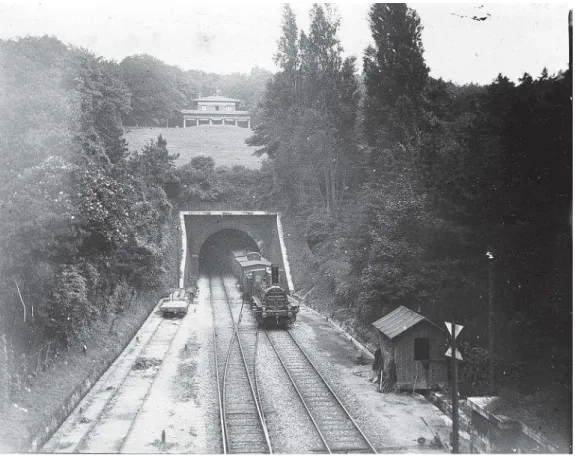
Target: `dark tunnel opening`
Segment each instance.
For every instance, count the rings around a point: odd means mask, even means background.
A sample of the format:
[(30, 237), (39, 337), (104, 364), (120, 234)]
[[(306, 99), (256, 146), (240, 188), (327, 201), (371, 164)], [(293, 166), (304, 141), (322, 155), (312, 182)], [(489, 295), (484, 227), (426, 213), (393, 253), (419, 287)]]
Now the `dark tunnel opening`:
[(199, 255), (199, 269), (200, 273), (206, 273), (210, 271), (223, 273), (229, 272), (228, 257), (227, 255), (230, 250), (247, 249), (250, 251), (259, 251), (256, 241), (245, 232), (235, 229), (224, 229), (211, 235), (204, 243), (201, 247)]

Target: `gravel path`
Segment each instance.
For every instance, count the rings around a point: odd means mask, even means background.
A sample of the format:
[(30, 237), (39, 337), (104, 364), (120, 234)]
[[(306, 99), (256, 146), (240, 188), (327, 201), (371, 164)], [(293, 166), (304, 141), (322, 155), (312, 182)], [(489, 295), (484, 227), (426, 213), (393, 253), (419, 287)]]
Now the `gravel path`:
[[(316, 312), (306, 307), (302, 307), (293, 331), (295, 336), (312, 360), (328, 381), (377, 450), (382, 453), (423, 452), (446, 452), (441, 448), (431, 448), (428, 443), (433, 439), (433, 435), (421, 418), (438, 434), (444, 443), (448, 443), (451, 430), (451, 421), (434, 406), (419, 395), (389, 393), (383, 394), (377, 392), (377, 386), (368, 382), (372, 374), (370, 365), (359, 366), (356, 361), (357, 350), (346, 334), (335, 328)], [(427, 444), (422, 446), (417, 443), (418, 437), (425, 437)]]

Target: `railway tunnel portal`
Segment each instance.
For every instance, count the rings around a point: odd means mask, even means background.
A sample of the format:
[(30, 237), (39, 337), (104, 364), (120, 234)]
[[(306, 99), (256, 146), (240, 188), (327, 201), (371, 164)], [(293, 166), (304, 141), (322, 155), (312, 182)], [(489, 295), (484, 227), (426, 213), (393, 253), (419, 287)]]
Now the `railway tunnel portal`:
[(290, 292), (294, 290), (283, 235), (280, 213), (257, 211), (180, 211), (181, 242), (180, 287), (187, 287), (191, 285), (194, 277), (198, 276), (201, 268), (213, 263), (226, 249), (246, 247), (258, 251), (271, 262), (279, 264), (284, 273)]

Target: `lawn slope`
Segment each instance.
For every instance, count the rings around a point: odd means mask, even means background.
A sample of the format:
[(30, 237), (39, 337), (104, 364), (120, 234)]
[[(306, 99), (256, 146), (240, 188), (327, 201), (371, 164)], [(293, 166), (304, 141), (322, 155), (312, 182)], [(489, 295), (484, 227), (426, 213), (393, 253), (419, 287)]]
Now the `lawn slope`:
[(242, 165), (252, 169), (260, 166), (261, 159), (253, 155), (256, 148), (245, 145), (245, 140), (253, 133), (251, 129), (228, 126), (199, 126), (201, 127), (178, 128), (127, 128), (124, 138), (128, 141), (129, 151), (139, 150), (152, 139), (156, 139), (160, 134), (167, 140), (169, 152), (181, 154), (177, 161), (177, 165), (182, 165), (188, 162), (193, 156), (206, 155), (211, 157), (215, 160), (216, 166), (227, 166)]

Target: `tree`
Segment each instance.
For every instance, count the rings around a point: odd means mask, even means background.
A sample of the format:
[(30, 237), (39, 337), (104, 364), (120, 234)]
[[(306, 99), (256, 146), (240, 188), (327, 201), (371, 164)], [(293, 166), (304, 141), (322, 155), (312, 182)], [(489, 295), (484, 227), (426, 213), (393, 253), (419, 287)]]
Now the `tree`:
[(354, 74), (354, 59), (343, 60), (341, 54), (343, 50), (337, 37), (339, 19), (330, 6), (315, 4), (310, 11), (311, 22), (309, 36), (302, 32), (297, 41), (297, 29), (294, 16), (289, 6), (284, 7), (283, 34), (279, 41), (275, 60), (280, 66), (282, 71), (278, 72), (268, 86), (262, 109), (263, 122), (255, 128), (254, 136), (247, 143), (261, 147), (257, 153), (266, 154), (273, 160), (279, 194), (291, 196), (288, 205), (296, 205), (311, 198), (330, 214), (337, 213), (350, 179), (350, 171), (357, 162), (357, 151), (352, 133), (358, 104), (358, 86)]
[(215, 163), (213, 157), (203, 156), (196, 156), (191, 159), (190, 162), (178, 168), (177, 172), (182, 189), (181, 194), (181, 201), (188, 203), (208, 201), (216, 201), (220, 200), (222, 193), (222, 184), (215, 171)]
[(293, 91), (294, 97), (297, 92), (297, 75), (300, 64), (300, 59), (298, 43), (298, 30), (295, 15), (288, 4), (283, 4), (283, 18), (282, 31), (283, 33), (278, 42), (278, 50), (274, 57), (274, 63), (279, 66), (286, 75), (293, 83)]
[(76, 76), (73, 80), (75, 84), (74, 88), (80, 97), (77, 132), (75, 140), (85, 153), (96, 157), (104, 163), (117, 163), (127, 155), (127, 144), (123, 137), (122, 116), (127, 116), (131, 112), (130, 93), (121, 78), (120, 70), (116, 64), (97, 57), (83, 49), (76, 49), (77, 63)]
[[(3, 65), (3, 84), (0, 96), (0, 108), (8, 114), (0, 118), (0, 248), (3, 254), (0, 260), (0, 298), (5, 305), (0, 308), (4, 329), (9, 328), (8, 340), (34, 349), (35, 341), (55, 337), (70, 344), (77, 332), (102, 314), (113, 313), (125, 305), (130, 290), (144, 290), (157, 285), (163, 274), (161, 251), (165, 226), (171, 210), (163, 185), (168, 184), (174, 157), (168, 154), (165, 142), (143, 154), (152, 170), (127, 164), (121, 117), (130, 113), (130, 95), (121, 79), (118, 66), (85, 50), (66, 46), (55, 39), (44, 37), (0, 42)], [(28, 315), (35, 315), (23, 322), (21, 316), (20, 290)]]
[(429, 70), (424, 61), (421, 37), (422, 26), (416, 12), (404, 4), (373, 4), (370, 10), (369, 19), (374, 45), (367, 47), (364, 58), (364, 76), (366, 95), (364, 104), (365, 114), (365, 130), (368, 143), (372, 147), (369, 165), (381, 169), (384, 163), (391, 161), (394, 165), (409, 169), (415, 159), (419, 142), (422, 116), (423, 94), (427, 83)]
[(177, 183), (177, 179), (175, 175), (175, 162), (179, 156), (179, 154), (170, 155), (167, 146), (167, 142), (160, 133), (156, 141), (151, 140), (140, 152), (133, 152), (129, 158), (129, 162), (130, 168), (134, 174), (142, 177), (167, 191), (169, 187)]
[(164, 126), (171, 117), (174, 110), (186, 104), (186, 100), (179, 89), (181, 71), (174, 67), (170, 67), (154, 57), (146, 55), (135, 55), (137, 56), (126, 57), (120, 64), (123, 79), (132, 95), (131, 100), (132, 111), (124, 116), (128, 125)]
[(366, 49), (364, 60), (364, 80), (363, 119), (367, 151), (365, 175), (366, 179), (362, 193), (361, 222), (350, 230), (350, 256), (352, 273), (361, 284), (361, 292), (356, 292), (356, 302), (364, 317), (373, 320), (401, 304), (417, 308), (434, 290), (432, 278), (437, 270), (426, 256), (427, 240), (425, 234), (433, 225), (426, 208), (426, 195), (420, 192), (414, 165), (419, 152), (424, 124), (424, 93), (428, 80), (428, 69), (423, 59), (420, 22), (417, 13), (403, 4), (374, 4), (369, 12), (370, 26), (375, 43)]

